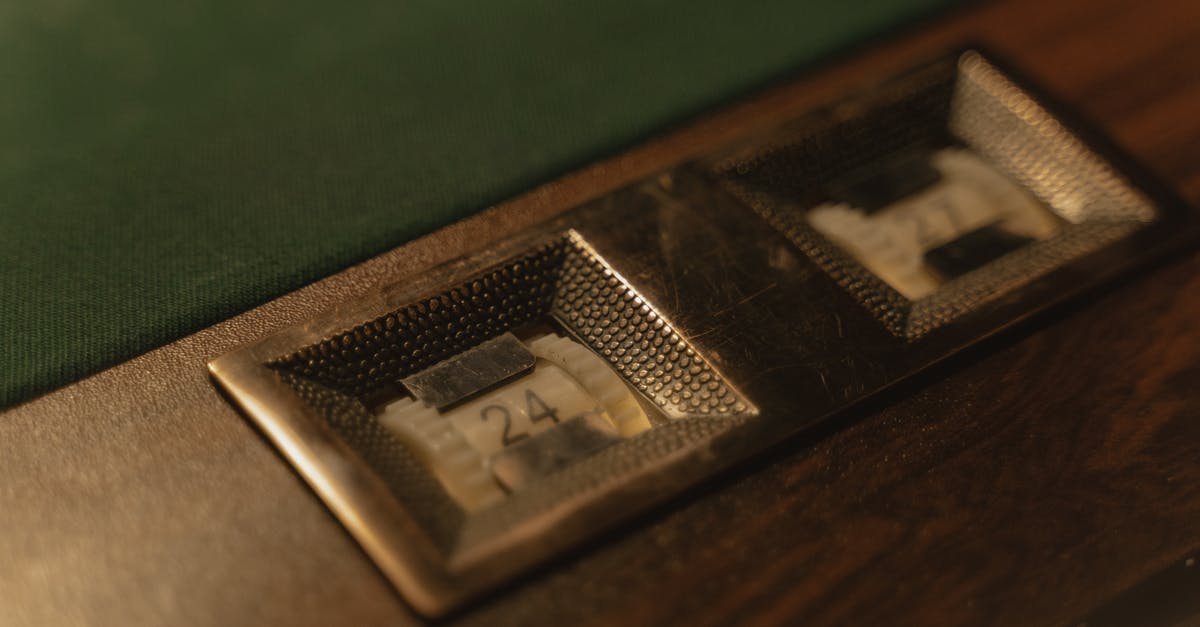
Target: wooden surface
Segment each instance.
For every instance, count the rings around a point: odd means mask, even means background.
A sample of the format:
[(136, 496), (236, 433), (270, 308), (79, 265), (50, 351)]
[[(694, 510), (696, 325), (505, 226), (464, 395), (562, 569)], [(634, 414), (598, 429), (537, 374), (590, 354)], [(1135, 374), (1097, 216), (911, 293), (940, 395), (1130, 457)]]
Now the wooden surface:
[[(503, 589), (446, 622), (469, 625), (584, 624), (612, 625), (847, 624), (1027, 625), (1154, 624), (1138, 603), (1183, 608), (1163, 615), (1200, 621), (1200, 606), (1163, 575), (1200, 549), (1200, 255), (1191, 252), (968, 352), (821, 431), (797, 439)], [(970, 6), (795, 77), (795, 81), (463, 222), (0, 416), (0, 496), (21, 506), (0, 509), (0, 624), (390, 625), (421, 624), (298, 476), (212, 386), (204, 362), (351, 298), (382, 282), (410, 276), (740, 134), (818, 105), (966, 42), (980, 42), (1101, 127), (1193, 202), (1200, 203), (1200, 3), (1126, 0), (1003, 0)]]
[[(847, 420), (851, 425), (792, 442), (753, 468), (747, 468), (596, 549), (510, 589), (462, 618), (469, 624), (589, 622), (626, 625), (829, 624), (957, 624), (1050, 625), (1105, 620), (1105, 604), (1150, 623), (1156, 616), (1121, 603), (1123, 592), (1200, 547), (1200, 256), (1189, 254), (965, 355)], [(1096, 122), (1194, 204), (1200, 201), (1200, 2), (1013, 1), (973, 7), (849, 61), (849, 66), (894, 63), (896, 58), (962, 40), (981, 41), (1030, 74), (1058, 98)], [(1166, 595), (1184, 614), (1200, 621), (1187, 599)]]

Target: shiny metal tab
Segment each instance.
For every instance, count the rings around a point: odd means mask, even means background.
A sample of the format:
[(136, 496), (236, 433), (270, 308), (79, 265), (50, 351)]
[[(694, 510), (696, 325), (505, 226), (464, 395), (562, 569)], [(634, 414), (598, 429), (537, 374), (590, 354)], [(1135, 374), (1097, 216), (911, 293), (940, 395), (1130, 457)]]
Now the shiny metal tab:
[(535, 361), (533, 354), (511, 333), (505, 333), (400, 380), (406, 389), (417, 399), (431, 406), (441, 409), (457, 403), (533, 368)]

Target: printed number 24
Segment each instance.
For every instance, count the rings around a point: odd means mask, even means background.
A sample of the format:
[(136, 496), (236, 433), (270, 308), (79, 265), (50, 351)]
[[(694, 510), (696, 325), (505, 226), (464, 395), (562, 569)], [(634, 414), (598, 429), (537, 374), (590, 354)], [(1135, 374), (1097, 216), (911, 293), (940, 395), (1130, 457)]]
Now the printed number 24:
[[(486, 422), (491, 417), (496, 417), (503, 421), (502, 438), (502, 445), (507, 446), (528, 437), (528, 431), (515, 434), (511, 433), (512, 425), (512, 418), (508, 409), (502, 405), (488, 405), (481, 410), (480, 419)], [(556, 409), (549, 406), (531, 389), (525, 390), (526, 413), (533, 424), (548, 419), (556, 423), (560, 421)]]

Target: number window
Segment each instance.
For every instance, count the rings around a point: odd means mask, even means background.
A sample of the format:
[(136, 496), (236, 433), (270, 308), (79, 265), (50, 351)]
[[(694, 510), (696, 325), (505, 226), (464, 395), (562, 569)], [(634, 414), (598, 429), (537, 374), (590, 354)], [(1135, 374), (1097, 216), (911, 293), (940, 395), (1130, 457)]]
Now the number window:
[[(562, 463), (548, 467), (541, 461), (535, 469), (508, 470), (498, 475), (495, 467), (510, 469), (523, 460), (553, 458), (563, 463), (649, 429), (651, 423), (634, 393), (600, 356), (572, 340), (549, 332), (522, 343), (534, 358), (533, 367), (511, 379), (485, 389), (447, 407), (439, 408), (412, 397), (404, 397), (385, 406), (380, 418), (383, 424), (411, 448), (456, 500), (468, 510), (481, 509), (502, 500), (508, 491), (521, 488), (508, 478), (516, 475), (526, 481), (530, 475), (555, 470)], [(445, 363), (434, 367), (445, 370)]]
[(830, 184), (830, 201), (808, 211), (807, 219), (812, 226), (847, 251), (864, 266), (912, 301), (933, 293), (942, 284), (974, 270), (1030, 242), (1047, 239), (1059, 231), (1063, 222), (1034, 196), (967, 149), (954, 147), (923, 153), (898, 155), (871, 165), (870, 170), (856, 172)]

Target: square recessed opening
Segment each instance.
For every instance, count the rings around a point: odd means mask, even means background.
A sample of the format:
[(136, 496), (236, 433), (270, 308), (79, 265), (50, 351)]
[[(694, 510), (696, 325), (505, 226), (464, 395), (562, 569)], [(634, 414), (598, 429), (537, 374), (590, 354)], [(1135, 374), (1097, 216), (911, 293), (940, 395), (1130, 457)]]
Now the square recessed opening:
[(717, 436), (757, 411), (652, 307), (576, 233), (569, 232), (444, 291), (274, 360), (270, 365), (378, 477), (446, 555), (503, 535), (513, 524), (553, 508), (583, 503), (611, 486), (619, 485), (673, 453)]
[(729, 190), (768, 219), (895, 334), (912, 341), (1006, 293), (1125, 236), (1157, 218), (1153, 205), (1023, 91), (977, 53), (968, 52), (952, 60), (932, 65), (742, 149), (715, 165), (716, 178)]

